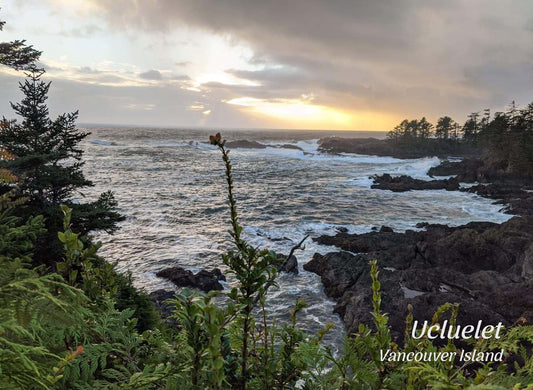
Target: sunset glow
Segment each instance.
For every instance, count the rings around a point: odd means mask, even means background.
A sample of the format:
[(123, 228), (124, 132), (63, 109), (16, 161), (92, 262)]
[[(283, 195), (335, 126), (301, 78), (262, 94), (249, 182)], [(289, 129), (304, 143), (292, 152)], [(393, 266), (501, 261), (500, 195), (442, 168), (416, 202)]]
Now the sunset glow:
[[(388, 131), (407, 117), (424, 116), (432, 122), (445, 113), (462, 122), (466, 113), (489, 107), (501, 111), (513, 99), (520, 105), (531, 101), (532, 31), (530, 16), (533, 10), (528, 3), (517, 3), (511, 14), (502, 2), (490, 0), (490, 6), (474, 7), (470, 1), (460, 0), (454, 7), (429, 3), (419, 6), (404, 2), (393, 2), (385, 13), (375, 2), (347, 3), (333, 8), (327, 1), (311, 6), (305, 1), (282, 6), (271, 3), (186, 2), (181, 0), (152, 0), (148, 2), (95, 0), (4, 0), (1, 5), (0, 20), (5, 21), (1, 41), (22, 39), (42, 52), (41, 62), (46, 71), (45, 79), (53, 82), (53, 113), (78, 110), (80, 123), (140, 124), (148, 126), (196, 126), (238, 128), (291, 128)], [(2, 66), (0, 70), (0, 101), (9, 102), (18, 100), (18, 84), (25, 76)], [(0, 109), (6, 115), (12, 109), (6, 102)]]
[(230, 100), (226, 103), (230, 104), (240, 106), (252, 112), (261, 114), (281, 120), (293, 123), (295, 127), (310, 128), (323, 128), (324, 125), (328, 124), (340, 129), (351, 129), (354, 123), (354, 119), (352, 115), (335, 109), (319, 105), (316, 105), (309, 101), (296, 99), (282, 99), (266, 100), (247, 97), (243, 97)]

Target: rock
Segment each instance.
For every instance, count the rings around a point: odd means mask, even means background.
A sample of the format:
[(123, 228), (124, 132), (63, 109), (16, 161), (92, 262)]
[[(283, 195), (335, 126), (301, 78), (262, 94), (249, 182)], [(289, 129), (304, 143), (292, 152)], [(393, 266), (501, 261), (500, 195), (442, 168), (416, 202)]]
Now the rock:
[(234, 141), (226, 142), (226, 146), (231, 149), (232, 148), (255, 149), (264, 149), (268, 147), (274, 147), (280, 149), (287, 149), (303, 151), (301, 147), (292, 144), (272, 145), (265, 145), (253, 140), (238, 140)]
[(415, 179), (405, 175), (394, 177), (388, 174), (384, 174), (380, 176), (374, 176), (374, 184), (370, 187), (375, 189), (390, 190), (394, 192), (403, 192), (413, 190), (437, 190), (444, 189), (448, 191), (457, 190), (459, 189), (459, 183), (457, 179), (453, 178), (448, 179), (427, 181), (418, 179)]
[(443, 161), (439, 166), (431, 168), (428, 172), (428, 176), (455, 176), (459, 182), (464, 182), (471, 183), (475, 182), (484, 183), (498, 183), (507, 186), (522, 186), (527, 185), (531, 186), (532, 182), (532, 178), (518, 175), (510, 170), (508, 164), (504, 161), (492, 160), (488, 154), (480, 158), (469, 158), (457, 162)]
[(298, 150), (302, 151), (304, 150), (300, 147), (296, 145), (290, 144), (285, 144), (278, 146), (278, 148), (287, 149)]
[(168, 319), (171, 315), (173, 310), (173, 306), (165, 302), (166, 300), (174, 298), (176, 292), (160, 289), (149, 294), (149, 295), (155, 306), (158, 311), (160, 312), (163, 319)]
[(386, 226), (381, 226), (380, 230), (378, 231), (382, 233), (385, 232), (389, 232), (393, 233), (395, 231), (391, 228)]
[(457, 162), (444, 161), (436, 167), (429, 168), (428, 176), (456, 176), (459, 182), (471, 183), (476, 181), (480, 181), (483, 175), (479, 175), (479, 170), (485, 164), (479, 159), (467, 159)]
[(526, 251), (524, 260), (522, 268), (521, 276), (527, 279), (532, 280), (533, 280), (533, 242)]
[(222, 281), (226, 281), (226, 277), (225, 276), (219, 268), (215, 268), (210, 272), (218, 279), (216, 280)]
[(394, 154), (392, 145), (389, 144), (384, 140), (373, 138), (352, 138), (330, 137), (319, 139), (319, 151), (336, 154), (341, 153), (356, 153), (360, 154), (384, 156), (385, 155), (391, 156)]
[(320, 275), (326, 294), (337, 301), (334, 311), (340, 314), (349, 332), (355, 332), (360, 323), (372, 324), (372, 295), (368, 261), (376, 259), (380, 268), (380, 279), (382, 291), (382, 310), (388, 313), (393, 335), (400, 343), (403, 337), (408, 303), (414, 307), (414, 317), (420, 321), (430, 320), (438, 306), (447, 302), (460, 304), (458, 321), (460, 325), (475, 324), (480, 319), (489, 324), (503, 323), (508, 326), (521, 317), (533, 322), (533, 217), (515, 217), (504, 223), (475, 222), (456, 227), (434, 224), (424, 224), (425, 230), (417, 232), (408, 230), (404, 233), (391, 232), (387, 229), (361, 234), (339, 233), (335, 236), (324, 236), (313, 239), (318, 242), (336, 246), (345, 251), (314, 255), (313, 259), (304, 265), (304, 269)]
[(298, 264), (297, 259), (295, 255), (292, 255), (288, 260), (286, 264), (282, 267), (281, 267), (286, 258), (286, 255), (280, 254), (277, 255), (278, 262), (277, 266), (278, 272), (289, 272), (294, 274), (298, 274)]
[(468, 192), (475, 193), (481, 196), (498, 200), (498, 203), (505, 205), (505, 212), (509, 214), (524, 215), (533, 215), (533, 194), (522, 189), (522, 185), (515, 183), (505, 182), (507, 183), (496, 183), (485, 185), (482, 184), (463, 189), (461, 190)]
[(387, 139), (363, 138), (326, 137), (319, 140), (319, 146), (318, 150), (322, 152), (335, 154), (344, 153), (354, 153), (367, 155), (386, 156), (390, 156), (398, 158), (409, 159), (436, 156), (446, 158), (449, 156), (469, 156), (478, 154), (479, 150), (470, 145), (464, 144), (452, 144), (436, 139), (428, 139), (422, 144), (396, 143), (392, 140)]
[(190, 287), (199, 289), (205, 292), (208, 292), (214, 290), (223, 290), (223, 286), (219, 282), (219, 280), (225, 280), (225, 278), (220, 270), (216, 268), (212, 271), (202, 270), (198, 273), (194, 274), (190, 271), (178, 266), (164, 269), (156, 273), (156, 276), (164, 278), (169, 280), (180, 287)]
[(236, 148), (257, 149), (263, 149), (267, 147), (267, 146), (260, 143), (256, 141), (242, 140), (237, 140), (235, 141), (227, 142), (225, 147), (232, 149)]

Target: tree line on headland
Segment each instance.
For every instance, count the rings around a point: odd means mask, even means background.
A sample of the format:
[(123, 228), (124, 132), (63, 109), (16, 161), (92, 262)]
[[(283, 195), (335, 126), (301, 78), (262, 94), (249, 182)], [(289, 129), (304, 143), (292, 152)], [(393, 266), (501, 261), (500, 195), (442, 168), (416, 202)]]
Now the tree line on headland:
[(420, 151), (427, 149), (429, 155), (432, 150), (446, 150), (450, 153), (463, 153), (468, 152), (472, 155), (478, 155), (494, 166), (507, 173), (525, 177), (533, 177), (533, 102), (522, 108), (518, 108), (513, 100), (505, 112), (496, 112), (492, 117), (489, 109), (483, 110), (483, 114), (476, 112), (470, 114), (462, 126), (447, 115), (438, 119), (435, 126), (424, 118), (411, 120), (405, 119), (387, 134), (387, 138), (397, 149), (410, 149), (415, 148)]
[[(377, 263), (371, 263), (373, 323), (360, 325), (358, 331), (347, 338), (340, 354), (335, 354), (322, 341), (330, 326), (314, 335), (305, 334), (298, 326), (298, 314), (306, 304), (298, 299), (286, 323), (272, 323), (265, 310), (268, 288), (276, 282), (278, 256), (273, 252), (252, 247), (242, 237), (233, 190), (232, 168), (224, 141), (218, 133), (209, 140), (221, 150), (230, 211), (232, 250), (221, 257), (235, 279), (224, 303), (214, 300), (216, 293), (202, 294), (184, 290), (166, 303), (171, 309), (171, 316), (164, 321), (147, 294), (134, 288), (130, 276), (119, 274), (114, 267), (97, 253), (101, 243), (95, 243), (90, 233), (98, 230), (113, 233), (123, 219), (111, 192), (106, 192), (93, 202), (74, 202), (73, 196), (92, 183), (83, 176), (83, 152), (79, 144), (88, 134), (76, 128), (77, 113), (65, 114), (51, 120), (46, 103), (50, 85), (42, 80), (44, 72), (38, 65), (39, 52), (21, 41), (0, 43), (0, 65), (23, 71), (28, 78), (19, 86), (24, 96), (21, 102), (11, 105), (19, 121), (2, 119), (0, 127), (0, 389), (286, 389), (298, 387), (304, 389), (414, 388), (485, 389), (525, 388), (533, 379), (533, 366), (528, 343), (532, 330), (527, 325), (503, 329), (501, 339), (473, 340), (477, 351), (506, 350), (506, 359), (496, 367), (487, 362), (453, 362), (382, 361), (379, 351), (432, 352), (453, 352), (461, 349), (452, 340), (444, 345), (434, 344), (426, 335), (408, 336), (413, 325), (412, 311), (406, 312), (406, 337), (402, 346), (392, 339), (387, 315), (381, 312), (381, 294)], [(445, 304), (438, 309), (432, 321), (435, 326), (445, 317), (453, 327), (457, 314), (457, 305)]]

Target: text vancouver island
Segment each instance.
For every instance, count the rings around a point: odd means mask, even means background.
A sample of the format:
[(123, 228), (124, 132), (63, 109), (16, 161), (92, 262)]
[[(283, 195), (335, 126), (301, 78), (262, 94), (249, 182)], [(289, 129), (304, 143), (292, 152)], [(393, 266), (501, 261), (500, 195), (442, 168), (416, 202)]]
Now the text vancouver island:
[[(413, 339), (419, 339), (425, 336), (429, 339), (466, 339), (473, 338), (477, 339), (500, 338), (500, 332), (503, 327), (501, 321), (497, 326), (491, 325), (482, 326), (482, 320), (478, 321), (477, 325), (455, 326), (450, 326), (446, 319), (441, 326), (439, 324), (431, 325), (425, 320), (420, 331), (418, 331), (419, 321), (414, 321), (411, 335)], [(453, 361), (457, 357), (462, 361), (480, 362), (497, 361), (503, 361), (504, 349), (497, 352), (482, 352), (475, 349), (469, 352), (461, 349), (460, 353), (453, 351), (414, 351), (408, 352), (388, 350), (380, 350), (380, 360), (392, 362), (403, 361)]]

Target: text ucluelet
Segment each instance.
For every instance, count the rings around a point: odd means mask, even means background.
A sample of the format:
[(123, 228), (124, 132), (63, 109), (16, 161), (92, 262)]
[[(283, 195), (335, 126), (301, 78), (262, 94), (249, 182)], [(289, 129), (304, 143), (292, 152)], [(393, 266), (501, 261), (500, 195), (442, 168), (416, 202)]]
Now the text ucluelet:
[[(426, 321), (419, 327), (419, 322), (414, 320), (411, 336), (414, 339), (420, 339), (423, 337), (430, 339), (466, 339), (473, 338), (478, 339), (501, 338), (500, 332), (504, 325), (501, 322), (496, 325), (483, 325), (480, 319), (476, 325), (450, 326), (446, 319), (441, 325), (436, 324), (432, 325)], [(460, 361), (467, 362), (478, 362), (503, 361), (504, 350), (496, 351), (488, 351), (482, 352), (475, 349), (471, 351), (459, 350), (461, 351), (413, 351), (409, 352), (389, 350), (380, 350), (380, 360), (392, 362), (397, 361), (454, 361), (457, 357)]]

